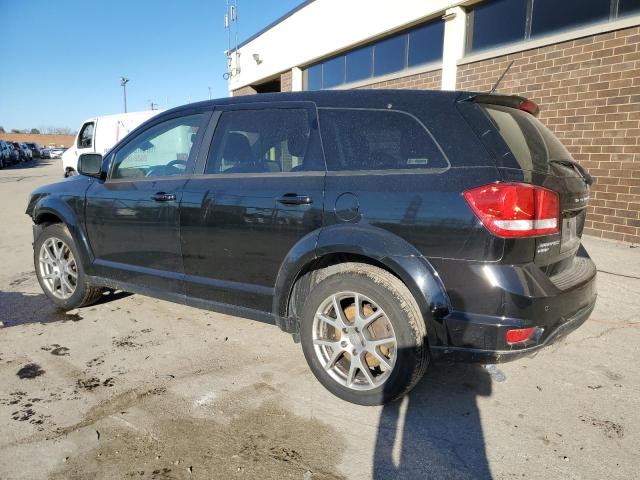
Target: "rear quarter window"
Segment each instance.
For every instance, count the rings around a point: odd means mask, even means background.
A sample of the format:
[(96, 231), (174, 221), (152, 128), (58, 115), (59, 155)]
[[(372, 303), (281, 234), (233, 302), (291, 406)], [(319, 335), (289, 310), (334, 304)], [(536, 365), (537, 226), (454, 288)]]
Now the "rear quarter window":
[(419, 169), (434, 169), (441, 170), (449, 168), (450, 164), (431, 134), (417, 118), (405, 112), (393, 110), (358, 109), (338, 108), (319, 108), (320, 126), (328, 169), (332, 171)]

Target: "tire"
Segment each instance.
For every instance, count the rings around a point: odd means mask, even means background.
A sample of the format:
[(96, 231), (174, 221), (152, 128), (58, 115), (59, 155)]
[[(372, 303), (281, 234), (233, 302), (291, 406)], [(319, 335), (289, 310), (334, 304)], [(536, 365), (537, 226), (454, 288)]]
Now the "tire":
[[(430, 359), (425, 325), (414, 298), (406, 286), (395, 276), (381, 268), (359, 263), (343, 263), (320, 271), (302, 308), (300, 319), (300, 334), (303, 351), (310, 369), (321, 384), (337, 397), (352, 403), (363, 405), (381, 405), (400, 398), (411, 390), (425, 374)], [(338, 331), (334, 323), (337, 319), (335, 297), (347, 321), (347, 328)], [(358, 324), (365, 327), (367, 318), (379, 318), (363, 330), (356, 329)], [(391, 337), (395, 339), (395, 343), (388, 343), (384, 346), (372, 344), (371, 341), (383, 342)], [(363, 368), (356, 368), (353, 377), (351, 373), (353, 360)], [(355, 303), (361, 304), (360, 314), (356, 316)], [(371, 329), (384, 332), (376, 337)], [(337, 356), (335, 367), (329, 367)], [(343, 353), (337, 354), (339, 345)], [(365, 374), (365, 369), (369, 370), (370, 377)]]
[[(90, 286), (87, 282), (84, 267), (81, 262), (78, 249), (66, 226), (62, 224), (52, 224), (43, 229), (38, 236), (34, 244), (34, 265), (39, 284), (45, 294), (54, 304), (63, 309), (68, 310), (93, 304), (102, 296), (103, 289)], [(52, 251), (60, 246), (61, 257), (69, 274), (51, 272), (62, 272), (61, 262)], [(62, 287), (62, 282), (58, 277), (54, 280), (46, 278), (48, 272), (55, 277), (62, 276), (66, 277), (65, 285), (70, 285), (74, 287), (72, 291), (66, 287)], [(44, 255), (45, 260), (41, 261), (44, 244), (48, 253)], [(75, 280), (71, 277), (75, 273)]]

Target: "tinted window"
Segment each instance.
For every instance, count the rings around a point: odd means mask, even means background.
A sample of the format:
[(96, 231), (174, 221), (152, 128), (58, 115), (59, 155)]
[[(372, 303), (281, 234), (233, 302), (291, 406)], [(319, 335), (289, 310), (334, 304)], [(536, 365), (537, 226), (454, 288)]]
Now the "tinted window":
[(610, 0), (564, 0), (560, 1), (556, 0), (536, 0), (533, 4), (531, 31), (531, 36), (541, 35), (581, 25), (609, 19), (610, 9)]
[(324, 165), (317, 162), (318, 156), (308, 156), (307, 153), (311, 134), (307, 111), (303, 109), (265, 109), (263, 110), (245, 110), (229, 111), (222, 113), (217, 126), (211, 150), (205, 170), (206, 174), (227, 173), (252, 173), (291, 172), (309, 170), (324, 170)]
[(374, 48), (374, 75), (382, 75), (392, 73), (405, 68), (405, 52), (407, 35), (400, 35), (377, 43)]
[(548, 164), (550, 160), (564, 160), (571, 159), (571, 155), (557, 138), (539, 121), (531, 115), (525, 112), (511, 108), (491, 105), (483, 107), (491, 119), (522, 169), (548, 172)]
[(179, 175), (184, 174), (198, 130), (203, 120), (203, 114), (195, 114), (166, 121), (148, 129), (138, 135), (116, 153), (111, 178), (130, 178), (134, 179), (148, 177)]
[(378, 170), (420, 168), (447, 168), (448, 163), (425, 128), (413, 117), (403, 112), (374, 110), (326, 109), (320, 109), (319, 117), (328, 170)]
[(636, 13), (640, 13), (640, 0), (619, 0), (618, 11), (618, 16), (623, 16)]
[(415, 66), (441, 60), (443, 49), (444, 25), (444, 21), (436, 21), (414, 30), (409, 33), (408, 62), (408, 66)]
[(322, 65), (318, 64), (310, 67), (306, 69), (307, 81), (307, 90), (320, 90), (322, 87)]
[(343, 56), (327, 61), (323, 65), (323, 88), (330, 88), (344, 83), (345, 73), (345, 58)]
[(480, 50), (506, 43), (515, 42), (524, 40), (528, 0), (495, 0), (478, 5), (473, 10), (471, 50)]
[(94, 123), (90, 122), (85, 124), (84, 124), (78, 137), (78, 148), (91, 148), (93, 144)]
[(346, 55), (346, 81), (351, 82), (371, 77), (372, 75), (373, 47), (367, 47), (351, 52)]

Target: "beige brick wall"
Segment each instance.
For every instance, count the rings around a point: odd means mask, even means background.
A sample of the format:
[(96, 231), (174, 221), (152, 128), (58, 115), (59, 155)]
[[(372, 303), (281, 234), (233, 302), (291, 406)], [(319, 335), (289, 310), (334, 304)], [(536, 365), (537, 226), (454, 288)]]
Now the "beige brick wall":
[(640, 27), (634, 27), (468, 64), (459, 67), (457, 89), (488, 91), (511, 60), (515, 62), (499, 88), (499, 93), (523, 95), (537, 102), (541, 108), (540, 118), (562, 141), (572, 154), (595, 178), (584, 233), (611, 239), (640, 243)]
[(368, 84), (358, 88), (369, 89), (428, 89), (439, 90), (441, 85), (441, 70), (438, 70), (429, 72), (422, 73), (385, 81)]
[(292, 73), (290, 70), (281, 74), (281, 92), (291, 92), (292, 90)]

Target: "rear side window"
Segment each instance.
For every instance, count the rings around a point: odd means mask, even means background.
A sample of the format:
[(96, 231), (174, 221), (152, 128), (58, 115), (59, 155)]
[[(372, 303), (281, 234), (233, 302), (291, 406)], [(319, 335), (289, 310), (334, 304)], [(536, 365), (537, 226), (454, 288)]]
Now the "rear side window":
[(328, 169), (333, 171), (346, 170), (380, 170), (403, 169), (441, 169), (449, 167), (449, 163), (426, 128), (414, 117), (404, 112), (389, 110), (357, 109), (319, 109), (319, 119)]
[(549, 161), (566, 160), (571, 159), (571, 155), (554, 134), (533, 116), (528, 113), (513, 108), (491, 105), (483, 105), (482, 107), (490, 118), (514, 156), (521, 169), (547, 172)]
[(294, 108), (288, 109), (274, 109), (224, 111), (219, 120), (205, 170), (206, 174), (298, 172), (298, 171), (325, 170), (320, 157), (311, 153), (312, 134), (309, 117), (307, 110)]

